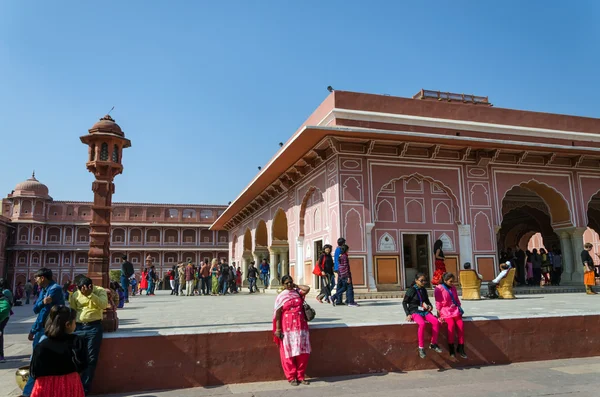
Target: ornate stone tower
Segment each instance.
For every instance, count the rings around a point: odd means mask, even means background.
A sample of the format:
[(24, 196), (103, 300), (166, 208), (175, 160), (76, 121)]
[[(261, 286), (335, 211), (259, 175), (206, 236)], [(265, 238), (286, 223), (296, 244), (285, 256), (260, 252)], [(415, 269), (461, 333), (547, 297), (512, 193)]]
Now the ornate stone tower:
[(122, 150), (131, 146), (130, 140), (126, 139), (122, 130), (109, 115), (106, 115), (89, 129), (89, 134), (81, 137), (82, 143), (87, 144), (89, 148), (88, 160), (86, 164), (87, 169), (96, 176), (91, 188), (94, 193), (94, 201), (92, 207), (92, 220), (90, 226), (90, 247), (88, 255), (88, 275), (93, 281), (95, 285), (108, 288), (110, 280), (109, 276), (110, 238), (112, 203), (112, 197), (114, 190), (113, 178), (123, 172), (122, 159)]

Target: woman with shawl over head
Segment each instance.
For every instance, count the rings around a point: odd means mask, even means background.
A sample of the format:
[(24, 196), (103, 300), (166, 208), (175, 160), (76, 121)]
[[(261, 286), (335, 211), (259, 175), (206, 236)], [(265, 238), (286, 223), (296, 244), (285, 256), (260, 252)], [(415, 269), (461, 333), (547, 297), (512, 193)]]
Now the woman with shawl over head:
[(310, 383), (305, 379), (305, 372), (311, 350), (309, 334), (309, 327), (305, 316), (303, 304), (305, 297), (311, 289), (307, 286), (299, 286), (295, 285), (292, 278), (288, 275), (282, 277), (282, 282), (284, 289), (276, 298), (273, 317), (273, 325), (274, 341), (279, 347), (281, 361), (284, 373), (289, 383), (294, 386), (298, 386), (301, 383), (307, 385)]
[(212, 295), (218, 295), (219, 291), (219, 285), (218, 281), (219, 277), (219, 272), (218, 259), (214, 258), (211, 263), (211, 289)]
[(444, 253), (442, 249), (444, 243), (440, 240), (437, 240), (434, 244), (433, 253), (434, 251), (435, 265), (435, 269), (433, 277), (431, 281), (432, 285), (436, 285), (440, 284), (443, 274), (446, 273), (445, 262), (444, 263), (445, 258)]

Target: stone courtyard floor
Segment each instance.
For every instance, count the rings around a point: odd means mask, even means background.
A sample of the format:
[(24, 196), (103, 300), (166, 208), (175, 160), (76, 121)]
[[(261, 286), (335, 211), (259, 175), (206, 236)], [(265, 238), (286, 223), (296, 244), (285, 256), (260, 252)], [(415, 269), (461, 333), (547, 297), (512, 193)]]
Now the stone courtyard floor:
[[(131, 302), (125, 309), (119, 309), (120, 327), (118, 332), (105, 334), (105, 338), (151, 335), (162, 335), (246, 331), (261, 331), (270, 329), (275, 295), (271, 293), (250, 295), (246, 292), (225, 297), (197, 296), (193, 297), (171, 296), (165, 291), (161, 291), (154, 297), (140, 296), (132, 297)], [(463, 305), (467, 320), (487, 320), (513, 318), (600, 314), (600, 295), (563, 294), (550, 294), (523, 295), (514, 300), (499, 300), (465, 301)], [(317, 315), (310, 328), (319, 327), (360, 326), (404, 323), (405, 316), (399, 299), (361, 300), (358, 309), (342, 306), (335, 307), (325, 304), (320, 304), (310, 296), (308, 302), (317, 310)], [(34, 320), (30, 305), (15, 307), (15, 313), (5, 330), (5, 352), (8, 362), (0, 365), (0, 396), (17, 396), (19, 392), (14, 382), (14, 369), (27, 364), (32, 348), (26, 336)], [(231, 394), (227, 386), (221, 394)], [(600, 373), (600, 362), (595, 369)], [(402, 379), (409, 379), (407, 375), (402, 375)], [(320, 389), (315, 385), (317, 395)], [(258, 395), (276, 395), (267, 393)]]
[(130, 394), (112, 395), (109, 397), (203, 397), (220, 396), (243, 397), (278, 397), (282, 396), (305, 397), (365, 396), (376, 397), (417, 396), (503, 397), (507, 396), (518, 397), (578, 397), (597, 395), (600, 388), (600, 358), (587, 358), (523, 363), (500, 366), (474, 367), (442, 371), (432, 370), (332, 378), (311, 379), (312, 385), (293, 387), (284, 381), (241, 384), (207, 388), (197, 388), (159, 392), (147, 392), (139, 394)]

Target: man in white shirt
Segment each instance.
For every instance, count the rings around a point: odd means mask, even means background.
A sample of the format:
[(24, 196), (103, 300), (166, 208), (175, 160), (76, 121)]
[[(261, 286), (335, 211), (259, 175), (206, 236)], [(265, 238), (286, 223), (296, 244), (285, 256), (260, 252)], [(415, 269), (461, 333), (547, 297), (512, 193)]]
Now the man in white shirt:
[(505, 263), (500, 265), (501, 272), (495, 279), (488, 283), (488, 299), (494, 299), (498, 298), (497, 291), (497, 286), (502, 279), (507, 275), (511, 267), (511, 263), (508, 261)]

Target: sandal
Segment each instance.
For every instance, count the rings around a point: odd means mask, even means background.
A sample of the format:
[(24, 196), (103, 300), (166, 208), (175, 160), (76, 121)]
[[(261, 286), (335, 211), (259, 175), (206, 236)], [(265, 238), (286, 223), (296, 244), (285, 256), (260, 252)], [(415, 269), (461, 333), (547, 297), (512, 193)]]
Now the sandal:
[(305, 385), (310, 385), (310, 381), (306, 380), (303, 380), (299, 382), (302, 384)]
[(295, 380), (293, 380), (289, 382), (290, 384), (290, 385), (294, 386), (298, 386), (299, 384), (299, 382), (298, 381), (294, 379)]

